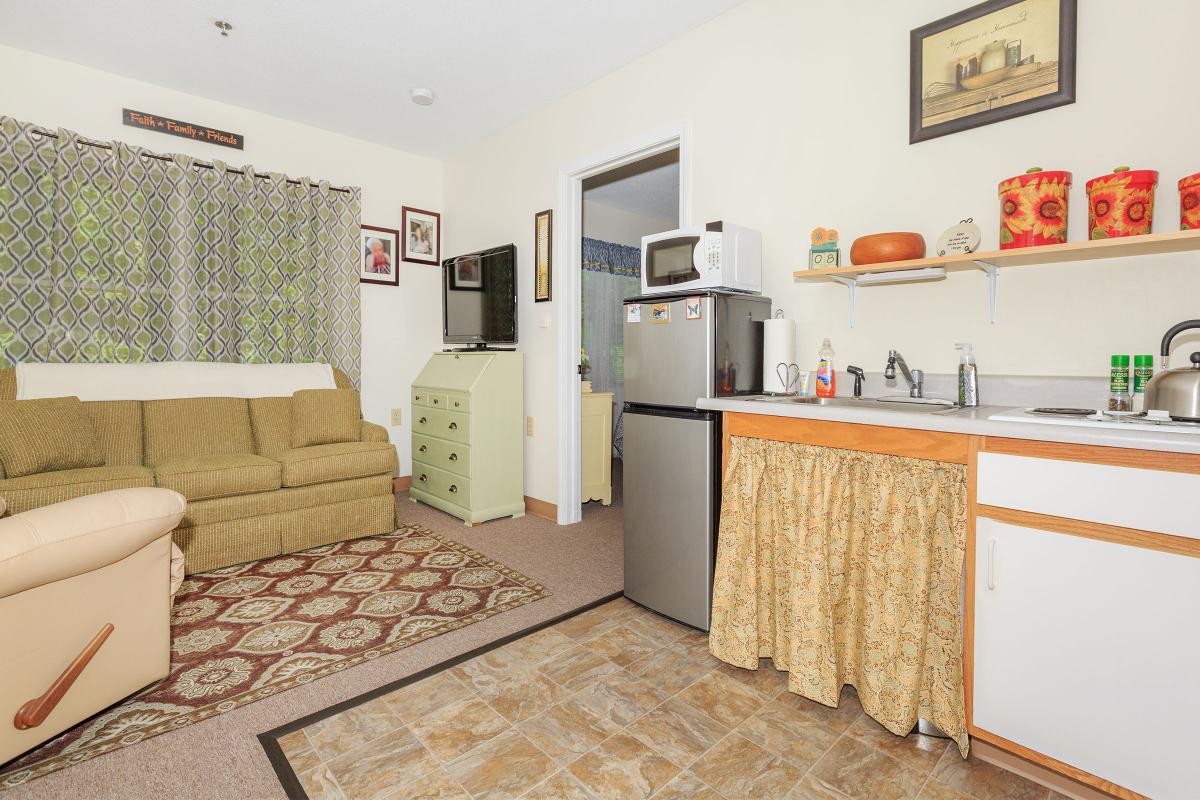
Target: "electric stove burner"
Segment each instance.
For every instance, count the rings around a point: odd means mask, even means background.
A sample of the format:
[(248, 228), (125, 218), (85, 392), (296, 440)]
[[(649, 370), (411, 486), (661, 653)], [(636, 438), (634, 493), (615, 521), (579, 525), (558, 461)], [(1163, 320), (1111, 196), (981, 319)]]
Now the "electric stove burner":
[(1093, 409), (1048, 407), (1047, 408), (1035, 408), (1028, 410), (1032, 413), (1057, 416), (1080, 417), (1094, 416), (1097, 412)]

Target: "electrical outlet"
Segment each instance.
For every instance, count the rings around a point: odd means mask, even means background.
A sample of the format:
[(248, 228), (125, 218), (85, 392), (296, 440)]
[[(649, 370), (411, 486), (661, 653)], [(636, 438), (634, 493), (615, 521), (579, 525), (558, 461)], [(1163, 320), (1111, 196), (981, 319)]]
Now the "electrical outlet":
[(391, 410), (391, 426), (398, 427), (402, 425), (402, 408), (395, 408)]
[(529, 438), (534, 436), (534, 418), (531, 416), (526, 416), (526, 434)]

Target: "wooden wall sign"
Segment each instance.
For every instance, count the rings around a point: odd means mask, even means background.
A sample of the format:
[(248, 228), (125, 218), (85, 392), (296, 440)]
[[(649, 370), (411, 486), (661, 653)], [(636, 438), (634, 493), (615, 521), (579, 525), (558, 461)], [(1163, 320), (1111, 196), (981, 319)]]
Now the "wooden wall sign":
[(123, 109), (123, 125), (145, 129), (190, 139), (242, 150), (244, 146), (244, 135), (224, 131), (195, 123), (191, 123), (128, 109)]

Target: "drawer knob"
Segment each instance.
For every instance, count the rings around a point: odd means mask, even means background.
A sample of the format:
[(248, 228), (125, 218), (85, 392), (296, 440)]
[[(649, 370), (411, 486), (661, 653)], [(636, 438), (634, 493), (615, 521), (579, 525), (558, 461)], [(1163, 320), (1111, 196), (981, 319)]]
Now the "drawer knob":
[(427, 451), (427, 446), (425, 445), (421, 445), (418, 451), (423, 453)]
[(453, 462), (458, 460), (458, 457), (456, 453), (452, 453), (448, 456), (448, 460)]
[(421, 417), (419, 420), (419, 424), (423, 425), (427, 423), (427, 419), (425, 417)]
[(449, 488), (449, 492), (452, 493), (457, 493), (458, 489), (456, 485), (452, 484), (451, 484)]
[(454, 405), (456, 408), (461, 406), (461, 404), (459, 401), (455, 401)]
[(422, 396), (420, 395), (416, 395), (414, 396), (415, 400), (420, 401), (422, 398)]
[(418, 479), (422, 482), (426, 482), (427, 480), (427, 475), (425, 474), (421, 474)]
[(457, 430), (458, 427), (456, 422), (450, 422), (448, 428), (451, 430)]
[(437, 405), (439, 404), (439, 400), (435, 398), (432, 402), (433, 402), (433, 405)]

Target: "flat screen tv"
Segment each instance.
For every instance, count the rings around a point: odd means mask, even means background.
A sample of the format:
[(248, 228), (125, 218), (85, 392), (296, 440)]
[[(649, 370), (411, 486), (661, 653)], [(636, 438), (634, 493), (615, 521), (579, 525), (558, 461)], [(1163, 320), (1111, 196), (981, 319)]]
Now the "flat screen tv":
[(515, 244), (509, 244), (443, 260), (443, 339), (445, 343), (485, 347), (491, 345), (515, 346), (517, 342), (516, 251)]

